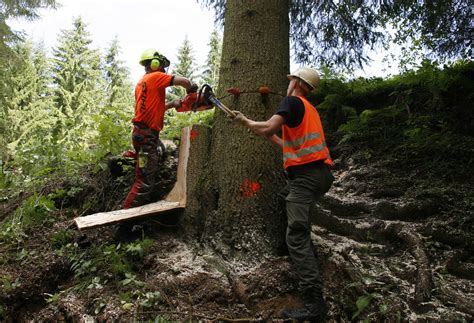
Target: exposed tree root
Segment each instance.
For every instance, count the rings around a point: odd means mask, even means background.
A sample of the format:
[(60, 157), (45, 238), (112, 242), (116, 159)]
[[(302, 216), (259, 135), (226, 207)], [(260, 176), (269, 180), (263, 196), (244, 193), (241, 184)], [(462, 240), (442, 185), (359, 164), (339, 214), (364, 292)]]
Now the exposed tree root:
[(420, 237), (416, 233), (412, 232), (402, 225), (397, 224), (395, 225), (390, 225), (387, 229), (392, 232), (403, 241), (407, 249), (409, 249), (417, 261), (417, 272), (415, 294), (415, 301), (417, 305), (427, 301), (431, 298), (432, 283), (430, 263)]
[(409, 229), (408, 225), (397, 222), (387, 222), (379, 220), (368, 222), (362, 222), (359, 220), (353, 220), (341, 219), (324, 212), (317, 215), (317, 224), (322, 226), (334, 233), (354, 238), (359, 241), (368, 241), (374, 239), (379, 242), (383, 243), (388, 242), (396, 245), (400, 240), (405, 247), (413, 256), (416, 260), (417, 264), (417, 272), (415, 282), (415, 290), (414, 301), (416, 306), (429, 300), (431, 296), (432, 283), (430, 263), (421, 239), (418, 234)]
[(436, 293), (436, 297), (440, 299), (444, 303), (454, 307), (458, 310), (462, 312), (467, 313), (471, 316), (468, 321), (474, 320), (474, 297), (468, 297), (467, 298), (465, 294), (461, 294), (452, 288), (446, 285), (444, 285), (439, 287), (439, 291)]
[(452, 274), (465, 279), (474, 280), (474, 264), (470, 263), (463, 263), (464, 260), (468, 260), (470, 255), (466, 252), (458, 252), (452, 257), (448, 260), (446, 267), (448, 271)]
[(423, 227), (421, 231), (425, 236), (429, 236), (434, 240), (445, 244), (454, 247), (462, 247), (472, 251), (474, 251), (474, 240), (472, 235), (468, 235), (463, 232), (459, 230), (451, 229), (449, 230), (445, 227), (438, 226), (434, 226), (430, 224)]

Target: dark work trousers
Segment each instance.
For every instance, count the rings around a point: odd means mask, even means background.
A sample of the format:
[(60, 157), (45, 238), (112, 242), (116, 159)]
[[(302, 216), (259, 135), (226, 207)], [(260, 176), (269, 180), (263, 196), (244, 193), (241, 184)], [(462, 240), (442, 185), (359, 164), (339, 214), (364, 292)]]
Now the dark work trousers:
[(300, 281), (300, 287), (305, 303), (316, 303), (322, 300), (322, 282), (315, 256), (312, 249), (311, 236), (311, 228), (310, 215), (316, 200), (327, 192), (333, 183), (334, 179), (328, 167), (323, 162), (319, 161), (303, 165), (288, 167), (288, 185), (280, 192), (280, 196), (285, 196), (287, 217), (288, 221), (286, 239), (289, 253), (297, 271)]
[(158, 146), (160, 145), (159, 132), (140, 124), (140, 125), (135, 124), (134, 126), (132, 135), (133, 145), (136, 152), (136, 163), (135, 180), (123, 206), (125, 209), (142, 205), (147, 203), (149, 199), (154, 187), (159, 158), (159, 153)]

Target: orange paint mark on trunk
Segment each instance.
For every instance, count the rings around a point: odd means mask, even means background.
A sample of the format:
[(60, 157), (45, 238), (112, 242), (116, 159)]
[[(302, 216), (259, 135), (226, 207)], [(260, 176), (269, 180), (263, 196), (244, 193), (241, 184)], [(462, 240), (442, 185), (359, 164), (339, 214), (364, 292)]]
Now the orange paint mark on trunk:
[(250, 179), (245, 179), (240, 185), (240, 190), (241, 194), (245, 197), (251, 197), (256, 195), (257, 193), (261, 188), (261, 184), (259, 182), (248, 180)]
[(196, 130), (192, 129), (190, 133), (190, 139), (193, 140), (198, 136), (198, 132)]
[(228, 88), (226, 91), (231, 94), (235, 96), (239, 96), (240, 94), (240, 89), (235, 87), (231, 87), (233, 88)]

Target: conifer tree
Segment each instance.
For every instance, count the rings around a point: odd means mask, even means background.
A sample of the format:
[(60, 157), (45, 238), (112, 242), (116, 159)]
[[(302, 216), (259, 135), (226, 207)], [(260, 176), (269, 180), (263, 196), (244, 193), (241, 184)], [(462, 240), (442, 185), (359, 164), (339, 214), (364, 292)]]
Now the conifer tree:
[(47, 8), (56, 9), (56, 0), (39, 0), (19, 1), (3, 0), (0, 5), (0, 67), (9, 58), (12, 53), (11, 51), (12, 47), (17, 41), (22, 40), (22, 38), (19, 32), (11, 29), (8, 23), (8, 19), (19, 18), (30, 20), (36, 19), (38, 16), (38, 9)]
[(211, 34), (209, 44), (208, 42), (209, 50), (207, 58), (202, 77), (202, 82), (209, 85), (214, 88), (217, 87), (219, 75), (220, 61), (221, 58), (222, 42), (221, 38), (217, 30), (214, 30)]
[(130, 141), (129, 135), (130, 131), (130, 121), (133, 116), (134, 105), (133, 88), (129, 78), (129, 71), (125, 66), (123, 61), (119, 59), (120, 47), (118, 40), (114, 39), (106, 51), (103, 69), (103, 73), (106, 85), (105, 100), (105, 104), (101, 113), (96, 116), (95, 121), (97, 125), (98, 134), (94, 141), (97, 143), (96, 156), (100, 158), (109, 152), (115, 154), (126, 148)]
[(13, 49), (18, 59), (15, 64), (10, 65), (8, 70), (9, 80), (9, 88), (6, 108), (7, 112), (1, 120), (5, 121), (3, 143), (7, 145), (1, 148), (4, 154), (8, 154), (15, 164), (16, 168), (24, 174), (28, 174), (48, 164), (51, 147), (51, 139), (50, 130), (55, 122), (55, 116), (50, 87), (49, 66), (44, 47), (41, 45), (35, 46), (30, 42), (16, 44)]
[[(7, 131), (6, 127), (8, 123), (6, 121), (7, 110), (6, 101), (7, 96), (6, 94), (9, 90), (9, 85), (7, 81), (9, 77), (7, 71), (15, 59), (13, 47), (22, 38), (18, 31), (12, 30), (7, 21), (13, 18), (21, 18), (31, 20), (38, 18), (37, 9), (50, 8), (55, 9), (56, 5), (56, 0), (32, 0), (30, 1), (2, 1), (0, 5), (0, 92), (4, 95), (0, 95), (0, 150), (6, 155), (6, 150), (5, 146), (7, 141), (3, 134)], [(3, 164), (3, 156), (2, 158), (2, 166)]]
[(130, 109), (133, 105), (133, 90), (132, 85), (129, 79), (130, 74), (129, 69), (125, 66), (124, 61), (120, 60), (119, 57), (121, 49), (117, 38), (115, 38), (106, 50), (104, 65), (104, 76), (106, 83), (106, 93), (105, 106), (114, 106), (125, 109), (123, 110)]
[[(187, 78), (193, 80), (195, 76), (196, 69), (195, 66), (192, 46), (186, 35), (182, 43), (178, 50), (178, 61), (175, 65), (172, 72), (175, 75), (179, 75)], [(185, 90), (180, 87), (174, 87), (170, 92), (175, 95), (182, 98), (185, 94)]]
[(74, 19), (72, 30), (62, 30), (59, 36), (59, 45), (53, 49), (53, 78), (55, 106), (60, 113), (54, 133), (58, 146), (63, 153), (67, 152), (71, 155), (76, 155), (74, 159), (81, 159), (80, 152), (89, 146), (89, 139), (95, 135), (95, 126), (92, 116), (101, 112), (103, 101), (104, 82), (101, 76), (100, 53), (91, 47), (92, 40), (84, 22), (80, 17)]

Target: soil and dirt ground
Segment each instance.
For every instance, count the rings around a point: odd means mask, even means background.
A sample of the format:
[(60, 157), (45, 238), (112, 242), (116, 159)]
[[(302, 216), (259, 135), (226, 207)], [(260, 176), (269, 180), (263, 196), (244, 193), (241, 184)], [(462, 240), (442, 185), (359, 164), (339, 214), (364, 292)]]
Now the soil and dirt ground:
[[(72, 322), (169, 320), (216, 321), (257, 321), (278, 320), (281, 309), (303, 305), (298, 296), (295, 273), (287, 256), (262, 255), (260, 261), (253, 263), (237, 259), (226, 259), (196, 242), (181, 240), (176, 223), (180, 213), (171, 212), (127, 225), (113, 225), (82, 232), (76, 231), (72, 217), (104, 210), (119, 209), (133, 176), (129, 173), (122, 177), (112, 176), (106, 171), (89, 177), (81, 191), (72, 198), (63, 198), (58, 205), (51, 225), (28, 229), (20, 244), (0, 245), (1, 313), (4, 321), (68, 321)], [(395, 162), (382, 158), (366, 160), (341, 147), (337, 150), (334, 172), (336, 181), (328, 194), (318, 203), (314, 216), (312, 236), (325, 284), (324, 293), (329, 306), (328, 322), (367, 321), (465, 322), (474, 320), (473, 184), (468, 177), (454, 176), (449, 183), (422, 167), (402, 167)], [(155, 198), (159, 199), (173, 186), (177, 159), (171, 154), (160, 169), (161, 187)], [(25, 196), (2, 204), (2, 219), (6, 219)], [(90, 250), (99, 250), (108, 263), (102, 263), (92, 256)], [(55, 183), (49, 190), (68, 185), (66, 179), (64, 183)], [(119, 256), (128, 257), (128, 263), (120, 260)], [(115, 271), (109, 268), (115, 263)]]

